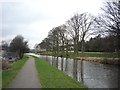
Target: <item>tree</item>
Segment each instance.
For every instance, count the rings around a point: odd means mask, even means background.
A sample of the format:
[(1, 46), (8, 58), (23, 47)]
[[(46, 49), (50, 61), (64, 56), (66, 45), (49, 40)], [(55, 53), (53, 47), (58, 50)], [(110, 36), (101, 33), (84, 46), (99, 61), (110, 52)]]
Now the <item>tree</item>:
[[(65, 37), (65, 30), (63, 25), (56, 27), (49, 31), (48, 38), (47, 36), (48, 40), (50, 46), (51, 44), (51, 48), (54, 53), (58, 55), (58, 54), (61, 50), (63, 52), (64, 51)], [(48, 48), (48, 45), (47, 46)]]
[(110, 35), (109, 35), (105, 37), (102, 37), (100, 34), (96, 36), (97, 37), (92, 38), (88, 41), (85, 42), (85, 44), (86, 50), (85, 48), (86, 51), (99, 52), (114, 52), (115, 49), (114, 44), (114, 37)]
[(84, 46), (85, 38), (86, 40), (88, 36), (92, 34), (93, 34), (93, 30), (92, 25), (94, 21), (94, 17), (87, 13), (83, 13), (81, 14), (75, 14), (69, 21), (68, 19), (66, 26), (67, 24), (68, 30), (68, 31), (74, 42), (74, 53), (78, 54), (76, 53), (78, 53), (78, 47), (80, 41), (81, 43), (81, 51), (84, 52)]
[(2, 50), (8, 51), (9, 49), (9, 43), (6, 41), (2, 41), (0, 47), (1, 45)]
[(78, 52), (78, 47), (79, 39), (79, 35), (81, 23), (81, 19), (83, 19), (81, 17), (82, 13), (81, 15), (77, 14), (75, 14), (71, 19), (70, 17), (70, 21), (69, 19), (66, 24), (67, 28), (67, 30), (70, 36), (73, 40), (74, 44), (74, 53), (77, 54)]
[(60, 43), (59, 41), (60, 46), (61, 56), (64, 55), (66, 49), (66, 52), (68, 52), (68, 37), (67, 39), (68, 34), (66, 30), (66, 26), (64, 24), (58, 27), (59, 33), (59, 37)]
[(10, 46), (11, 47), (9, 47), (11, 52), (15, 52), (18, 53), (20, 59), (23, 58), (24, 53), (29, 51), (29, 49), (27, 43), (29, 42), (23, 40), (25, 39), (20, 35), (18, 35), (11, 41)]
[(105, 43), (103, 41), (104, 37), (103, 39), (100, 34), (95, 37), (90, 39), (90, 40), (86, 42), (86, 49), (87, 51), (91, 51), (96, 52), (94, 51), (98, 52), (103, 51), (104, 46), (105, 48)]
[(105, 3), (105, 7), (104, 7), (101, 9), (105, 12), (100, 16), (99, 17), (96, 21), (98, 25), (99, 28), (101, 28), (101, 30), (104, 34), (106, 31), (106, 33), (114, 36), (115, 37), (114, 40), (115, 40), (114, 44), (116, 48), (115, 51), (118, 51), (116, 52), (120, 51), (120, 1), (116, 2), (107, 2)]
[(85, 13), (81, 14), (81, 19), (82, 17), (81, 21), (80, 32), (81, 46), (81, 51), (84, 52), (85, 47), (84, 42), (85, 44), (85, 41), (88, 37), (89, 36), (93, 34), (94, 34), (94, 30), (92, 26), (94, 24), (94, 20), (95, 18), (89, 14), (88, 13)]
[(44, 41), (43, 39), (41, 43), (36, 46), (40, 46), (41, 49), (46, 49), (46, 51), (51, 51), (51, 47), (52, 47), (50, 40), (51, 39), (47, 37), (46, 39), (45, 37)]
[(49, 33), (49, 35), (51, 38), (53, 48), (53, 52), (57, 55), (58, 55), (60, 48), (59, 49), (60, 43), (59, 45), (60, 41), (59, 38), (60, 40), (59, 33), (59, 28), (57, 27), (53, 28)]

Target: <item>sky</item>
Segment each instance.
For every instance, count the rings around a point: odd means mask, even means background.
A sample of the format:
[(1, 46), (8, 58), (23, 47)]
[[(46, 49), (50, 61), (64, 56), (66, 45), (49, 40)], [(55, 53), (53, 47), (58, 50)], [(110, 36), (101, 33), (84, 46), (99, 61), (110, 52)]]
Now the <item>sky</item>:
[(34, 45), (40, 43), (43, 39), (47, 37), (49, 31), (53, 28), (59, 26), (63, 24), (69, 19), (76, 13), (80, 13), (87, 12), (92, 14), (96, 16), (101, 12), (100, 7), (104, 6), (103, 5), (103, 1), (105, 0), (1, 0), (0, 3), (0, 36), (1, 40), (8, 40), (8, 41), (12, 40), (15, 36), (20, 35), (22, 35), (28, 42), (30, 48), (34, 48)]

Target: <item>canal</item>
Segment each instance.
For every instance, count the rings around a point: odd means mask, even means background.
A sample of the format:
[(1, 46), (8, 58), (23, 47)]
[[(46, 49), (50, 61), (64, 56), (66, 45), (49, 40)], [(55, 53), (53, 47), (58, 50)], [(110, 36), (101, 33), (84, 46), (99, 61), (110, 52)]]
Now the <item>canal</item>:
[(44, 59), (50, 63), (52, 65), (65, 73), (69, 76), (75, 79), (80, 82), (84, 83), (88, 88), (120, 88), (119, 86), (120, 77), (119, 72), (120, 74), (119, 66), (111, 65), (107, 64), (103, 64), (96, 62), (83, 61), (79, 60), (75, 60), (68, 58), (55, 57), (51, 56), (42, 55), (38, 55), (36, 56)]

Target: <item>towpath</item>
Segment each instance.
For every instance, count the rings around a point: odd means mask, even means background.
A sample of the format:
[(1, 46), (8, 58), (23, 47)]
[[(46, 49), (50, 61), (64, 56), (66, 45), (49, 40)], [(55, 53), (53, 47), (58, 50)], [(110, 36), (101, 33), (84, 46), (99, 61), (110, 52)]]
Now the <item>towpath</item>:
[(18, 74), (14, 80), (13, 78), (13, 80), (8, 87), (9, 88), (41, 88), (41, 86), (38, 78), (37, 71), (35, 66), (35, 62), (33, 61), (35, 61), (33, 57), (30, 56), (29, 59), (22, 68)]

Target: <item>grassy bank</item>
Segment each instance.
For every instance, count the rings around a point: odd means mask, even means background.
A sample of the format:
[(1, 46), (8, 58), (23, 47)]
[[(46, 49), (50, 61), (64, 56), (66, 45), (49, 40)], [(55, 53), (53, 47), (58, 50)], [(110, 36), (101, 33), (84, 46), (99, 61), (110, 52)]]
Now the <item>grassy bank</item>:
[(61, 56), (70, 58), (81, 57), (96, 57), (109, 58), (120, 58), (120, 53), (113, 53), (99, 52), (85, 52), (83, 53), (79, 52), (78, 55), (74, 55), (74, 52), (68, 52), (68, 54), (64, 53), (61, 53), (55, 54), (52, 52), (44, 52), (46, 53), (42, 53), (44, 54), (52, 56), (59, 56), (63, 55)]
[(0, 90), (2, 89), (2, 71), (0, 69)]
[(2, 87), (4, 88), (5, 87), (11, 82), (14, 77), (15, 79), (15, 77), (25, 63), (28, 59), (28, 56), (24, 56), (23, 59), (22, 59), (18, 61), (13, 63), (12, 66), (10, 70), (6, 70), (2, 71)]
[(40, 80), (40, 82), (42, 86), (42, 88), (85, 88), (87, 87), (82, 84), (73, 79), (65, 74), (61, 71), (51, 65), (47, 62), (45, 60), (41, 59), (35, 57), (35, 62), (38, 73), (38, 74)]

